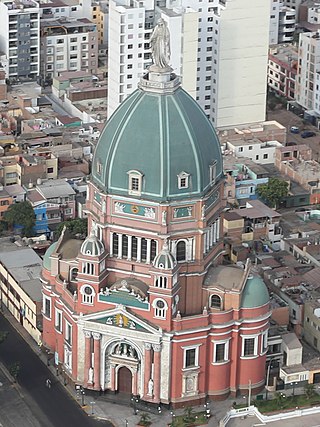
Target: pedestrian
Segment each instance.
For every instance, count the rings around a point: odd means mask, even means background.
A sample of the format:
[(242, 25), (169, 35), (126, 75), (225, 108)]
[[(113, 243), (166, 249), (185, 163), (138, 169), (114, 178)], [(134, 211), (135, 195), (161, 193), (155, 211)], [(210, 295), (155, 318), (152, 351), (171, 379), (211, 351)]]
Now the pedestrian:
[(46, 385), (50, 390), (51, 386), (51, 381), (52, 380), (48, 379), (46, 381)]

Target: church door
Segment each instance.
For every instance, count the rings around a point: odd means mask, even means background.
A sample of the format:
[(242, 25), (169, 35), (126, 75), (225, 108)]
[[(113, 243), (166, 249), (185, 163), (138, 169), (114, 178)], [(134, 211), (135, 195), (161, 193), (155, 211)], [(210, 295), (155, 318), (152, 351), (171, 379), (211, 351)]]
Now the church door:
[(131, 371), (127, 368), (125, 367), (121, 367), (118, 372), (118, 391), (124, 393), (132, 393), (132, 375)]

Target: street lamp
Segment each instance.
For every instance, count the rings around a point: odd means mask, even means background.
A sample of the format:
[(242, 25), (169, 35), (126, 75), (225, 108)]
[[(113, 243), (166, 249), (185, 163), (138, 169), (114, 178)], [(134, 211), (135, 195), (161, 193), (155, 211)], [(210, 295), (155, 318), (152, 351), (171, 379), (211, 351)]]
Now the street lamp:
[(85, 391), (83, 387), (80, 388), (81, 398), (81, 405), (84, 406), (85, 406)]
[(266, 387), (266, 400), (268, 400), (268, 389), (269, 383), (270, 371), (272, 363), (272, 362), (275, 358), (274, 357), (270, 359), (269, 362), (267, 371), (266, 384), (265, 389)]
[(174, 419), (175, 415), (173, 410), (170, 411), (171, 417), (171, 426), (174, 426)]
[(134, 415), (137, 415), (138, 410), (137, 409), (137, 405), (139, 401), (138, 398), (134, 397), (132, 397), (131, 400), (134, 412)]
[(298, 385), (298, 382), (292, 382), (291, 385), (293, 389), (293, 393), (292, 394), (294, 398), (295, 395), (295, 386)]
[(157, 409), (158, 409), (158, 414), (160, 415), (162, 411), (161, 408), (160, 404)]
[(92, 401), (90, 402), (91, 406), (91, 415), (95, 414), (94, 413), (94, 407), (95, 401)]
[(128, 421), (129, 420), (125, 419), (125, 427), (128, 427)]
[(204, 404), (205, 414), (206, 418), (209, 419), (211, 415), (211, 411), (209, 406), (209, 402), (207, 402)]

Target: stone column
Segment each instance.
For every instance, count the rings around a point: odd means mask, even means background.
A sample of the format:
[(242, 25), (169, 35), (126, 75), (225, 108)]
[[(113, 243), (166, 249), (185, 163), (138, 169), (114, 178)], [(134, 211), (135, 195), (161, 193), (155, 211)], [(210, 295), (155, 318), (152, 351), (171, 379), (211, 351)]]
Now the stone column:
[(214, 238), (213, 242), (216, 243), (217, 239), (217, 223), (215, 220), (214, 225), (214, 227), (213, 240)]
[(137, 369), (133, 369), (132, 378), (132, 392), (133, 396), (137, 396), (138, 394), (138, 371)]
[(110, 257), (114, 256), (113, 255), (113, 234), (115, 233), (111, 232), (110, 231), (110, 236), (109, 251)]
[(219, 240), (220, 236), (220, 216), (217, 221), (217, 240)]
[(157, 403), (161, 402), (160, 401), (160, 397), (161, 377), (161, 345), (159, 344), (154, 344), (152, 345), (154, 352), (154, 376), (153, 380), (154, 384), (153, 395), (153, 400)]
[(137, 262), (141, 262), (141, 243), (142, 239), (141, 237), (137, 237)]
[(94, 345), (94, 389), (99, 391), (101, 386), (100, 381), (100, 352), (101, 334), (99, 333), (93, 333)]
[(111, 391), (115, 391), (115, 364), (110, 364), (110, 385)]
[(150, 263), (151, 257), (151, 239), (147, 239), (147, 251), (146, 262), (149, 263)]
[(89, 381), (89, 370), (91, 366), (91, 332), (89, 331), (84, 331), (85, 339), (85, 345), (84, 364), (84, 386), (88, 386), (87, 385)]
[(118, 234), (118, 254), (117, 258), (121, 259), (122, 257), (122, 239), (123, 235), (122, 234)]
[(127, 259), (130, 261), (132, 257), (132, 236), (130, 235), (128, 235), (128, 252)]
[(148, 383), (151, 377), (151, 344), (149, 343), (145, 343), (144, 346), (144, 397), (146, 397), (148, 393)]

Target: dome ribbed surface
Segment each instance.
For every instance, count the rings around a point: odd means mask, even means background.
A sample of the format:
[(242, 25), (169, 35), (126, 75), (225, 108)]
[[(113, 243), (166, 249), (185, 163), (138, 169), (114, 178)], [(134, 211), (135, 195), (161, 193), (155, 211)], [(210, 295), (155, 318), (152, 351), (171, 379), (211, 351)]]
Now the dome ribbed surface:
[(242, 294), (241, 303), (241, 308), (254, 308), (262, 306), (268, 303), (270, 299), (269, 294), (267, 287), (262, 279), (257, 276), (252, 277), (248, 277), (244, 290)]
[(94, 256), (100, 256), (104, 251), (104, 246), (102, 242), (94, 235), (90, 234), (84, 241), (81, 247), (80, 252), (85, 255)]
[[(138, 89), (125, 100), (114, 113), (106, 124), (95, 149), (92, 171), (92, 179), (102, 190), (113, 194), (128, 195), (129, 180), (128, 172), (134, 170), (139, 172), (143, 175), (141, 198), (158, 201), (162, 201), (203, 195), (211, 189), (210, 174), (210, 166), (216, 161), (216, 180), (222, 176), (222, 159), (220, 145), (213, 126), (195, 100), (185, 92), (181, 87), (171, 93), (152, 93)], [(185, 172), (190, 175), (188, 188), (178, 188), (178, 174)]]

